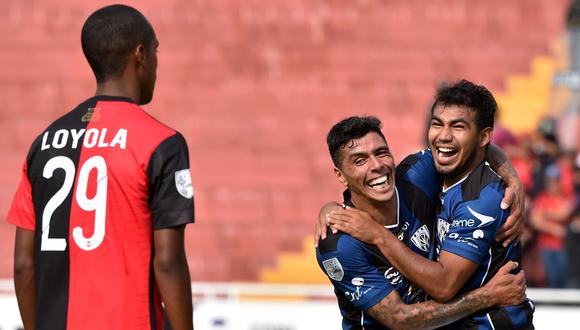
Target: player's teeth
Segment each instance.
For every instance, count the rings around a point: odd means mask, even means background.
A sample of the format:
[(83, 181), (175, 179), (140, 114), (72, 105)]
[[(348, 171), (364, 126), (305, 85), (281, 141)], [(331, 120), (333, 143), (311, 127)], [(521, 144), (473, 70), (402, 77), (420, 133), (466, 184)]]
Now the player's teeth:
[(454, 150), (450, 148), (439, 148), (439, 151), (442, 152), (446, 153), (451, 152)]
[(385, 183), (387, 180), (387, 176), (383, 176), (378, 178), (377, 178), (370, 181), (369, 184), (372, 185), (377, 185)]

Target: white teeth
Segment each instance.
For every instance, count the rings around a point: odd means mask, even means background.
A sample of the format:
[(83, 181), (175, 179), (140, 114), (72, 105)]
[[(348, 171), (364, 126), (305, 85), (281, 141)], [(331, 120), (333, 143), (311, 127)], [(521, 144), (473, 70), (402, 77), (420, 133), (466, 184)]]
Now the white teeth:
[(371, 180), (368, 184), (372, 186), (382, 184), (386, 182), (387, 182), (387, 175)]
[(446, 153), (451, 152), (454, 150), (450, 148), (438, 148), (439, 151), (442, 152)]

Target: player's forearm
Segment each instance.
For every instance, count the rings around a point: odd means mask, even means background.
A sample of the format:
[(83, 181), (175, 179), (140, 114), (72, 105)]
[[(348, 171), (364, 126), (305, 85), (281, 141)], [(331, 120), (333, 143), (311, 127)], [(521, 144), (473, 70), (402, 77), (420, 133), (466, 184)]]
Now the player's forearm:
[(385, 325), (395, 329), (420, 329), (437, 328), (454, 322), (478, 311), (493, 306), (492, 300), (486, 288), (480, 288), (455, 299), (448, 303), (444, 304), (433, 301), (407, 305), (400, 301), (400, 298), (396, 300), (391, 297), (384, 299), (378, 304), (372, 307), (368, 312), (372, 317)]
[(427, 259), (412, 251), (409, 247), (399, 240), (391, 233), (385, 230), (380, 240), (375, 243), (383, 255), (390, 261), (392, 265), (404, 275), (409, 280), (421, 288), (428, 294), (435, 299), (439, 301), (446, 301), (455, 295), (449, 295), (446, 289), (450, 286), (445, 282), (451, 279), (446, 275), (443, 267), (440, 263)]
[(14, 285), (21, 316), (25, 329), (34, 329), (35, 325), (36, 307), (37, 295), (36, 290), (34, 258), (34, 232), (17, 227), (15, 237), (14, 260)]
[(166, 311), (173, 329), (193, 329), (193, 313), (191, 289), (191, 284), (187, 262), (184, 255), (183, 259), (172, 262), (155, 262), (155, 276)]
[(35, 329), (36, 289), (34, 271), (33, 267), (21, 268), (15, 267), (14, 278), (15, 291), (16, 293), (20, 313), (23, 323), (25, 329)]
[(518, 175), (513, 165), (505, 153), (499, 147), (494, 144), (490, 144), (487, 150), (486, 159), (494, 170), (504, 179), (518, 178)]

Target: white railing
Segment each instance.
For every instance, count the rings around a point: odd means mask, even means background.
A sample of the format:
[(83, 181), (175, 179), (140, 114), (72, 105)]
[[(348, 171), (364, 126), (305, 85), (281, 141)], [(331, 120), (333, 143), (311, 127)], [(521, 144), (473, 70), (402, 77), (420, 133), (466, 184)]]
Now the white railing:
[[(194, 301), (199, 301), (208, 299), (215, 300), (227, 300), (232, 301), (249, 300), (269, 298), (280, 301), (285, 299), (294, 300), (300, 298), (307, 300), (334, 300), (334, 292), (331, 285), (311, 284), (276, 284), (241, 282), (192, 282), (192, 293), (194, 297)], [(527, 296), (539, 304), (559, 304), (576, 305), (580, 306), (580, 290), (576, 289), (551, 289), (527, 288)], [(0, 282), (0, 294), (14, 294), (13, 283), (11, 279), (2, 279)]]

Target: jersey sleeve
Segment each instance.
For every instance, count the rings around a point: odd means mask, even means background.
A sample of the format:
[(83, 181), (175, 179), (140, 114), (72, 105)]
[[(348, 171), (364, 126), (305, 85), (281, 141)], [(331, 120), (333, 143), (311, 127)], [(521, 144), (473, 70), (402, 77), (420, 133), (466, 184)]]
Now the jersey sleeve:
[(459, 203), (457, 207), (453, 212), (451, 216), (450, 228), (446, 235), (442, 245), (443, 250), (460, 256), (479, 264), (488, 253), (495, 239), (496, 233), (499, 228), (505, 221), (510, 211), (500, 209), (501, 196), (499, 192), (486, 188), (481, 193), (479, 199)]
[(404, 180), (410, 182), (421, 190), (432, 202), (437, 202), (442, 183), (441, 176), (436, 170), (432, 154), (430, 149), (425, 149), (412, 155), (410, 155), (403, 159), (396, 169), (396, 180)]
[(336, 251), (325, 253), (320, 253), (317, 249), (317, 259), (320, 267), (330, 279), (335, 289), (335, 292), (342, 295), (353, 304), (354, 307), (360, 310), (367, 310), (378, 303), (393, 291), (393, 287), (386, 279), (379, 269), (372, 265), (365, 254), (363, 244), (351, 237), (346, 235), (342, 235), (338, 243)]
[(25, 162), (22, 168), (22, 176), (16, 192), (13, 198), (7, 217), (7, 221), (21, 228), (34, 231), (35, 227), (35, 212), (32, 197), (32, 191), (30, 182), (28, 176), (27, 164)]
[(193, 191), (189, 166), (189, 155), (187, 145), (185, 140), (181, 134), (177, 133), (162, 142), (155, 150), (150, 159), (147, 171), (147, 175), (149, 180), (149, 202), (153, 220), (153, 229), (159, 229), (173, 227), (194, 222), (194, 210)]

